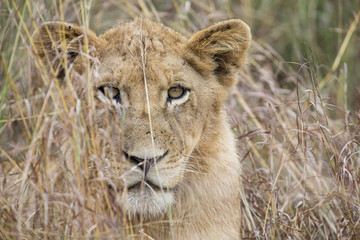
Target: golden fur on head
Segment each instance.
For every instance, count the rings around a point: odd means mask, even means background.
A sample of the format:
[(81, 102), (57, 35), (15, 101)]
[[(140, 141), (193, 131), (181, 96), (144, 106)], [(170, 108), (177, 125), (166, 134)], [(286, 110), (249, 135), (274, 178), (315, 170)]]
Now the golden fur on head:
[[(196, 33), (189, 39), (160, 24), (142, 19), (138, 19), (109, 30), (100, 36), (72, 24), (53, 22), (43, 24), (33, 36), (35, 47), (34, 52), (49, 63), (60, 79), (66, 73), (75, 88), (79, 99), (84, 102), (89, 101), (88, 92), (92, 93), (96, 112), (95, 122), (98, 152), (95, 160), (106, 182), (125, 196), (121, 202), (135, 223), (141, 218), (146, 232), (155, 239), (171, 239), (170, 232), (175, 239), (239, 239), (239, 185), (240, 165), (237, 158), (234, 140), (226, 120), (226, 115), (222, 107), (230, 87), (234, 84), (237, 72), (244, 63), (251, 38), (249, 26), (239, 20), (230, 20), (217, 23)], [(83, 57), (87, 54), (91, 56), (91, 85), (80, 83), (78, 77), (83, 70)], [(71, 171), (73, 162), (70, 144), (65, 139), (60, 152), (67, 168)], [(171, 208), (171, 232), (167, 212)], [(180, 94), (175, 97), (171, 97), (171, 91)]]

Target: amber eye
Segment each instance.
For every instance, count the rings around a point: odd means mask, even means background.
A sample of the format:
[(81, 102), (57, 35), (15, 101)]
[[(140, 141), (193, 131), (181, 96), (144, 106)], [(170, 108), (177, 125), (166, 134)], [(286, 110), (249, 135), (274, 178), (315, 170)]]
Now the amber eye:
[(107, 98), (116, 100), (116, 101), (120, 103), (121, 102), (120, 93), (119, 89), (114, 87), (103, 86), (98, 88)]
[(172, 87), (168, 89), (168, 97), (171, 99), (178, 99), (182, 97), (187, 90), (180, 86), (174, 86), (176, 87)]

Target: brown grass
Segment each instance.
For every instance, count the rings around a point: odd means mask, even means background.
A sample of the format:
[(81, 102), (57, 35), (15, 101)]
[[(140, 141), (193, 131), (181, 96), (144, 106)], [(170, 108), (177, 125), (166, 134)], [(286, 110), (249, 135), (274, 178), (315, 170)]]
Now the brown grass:
[[(41, 22), (52, 20), (72, 22), (91, 28), (98, 33), (125, 20), (140, 16), (163, 22), (189, 37), (193, 32), (217, 20), (231, 18), (241, 18), (251, 25), (254, 37), (247, 67), (240, 74), (237, 86), (232, 89), (226, 107), (233, 123), (234, 134), (238, 137), (239, 156), (243, 164), (242, 215), (241, 236), (245, 239), (360, 239), (360, 152), (359, 71), (360, 51), (358, 47), (360, 4), (355, 1), (305, 1), (289, 2), (284, 0), (266, 1), (238, 1), (222, 0), (180, 1), (123, 0), (117, 1), (45, 1), (11, 0), (0, 2), (0, 61), (0, 161), (0, 239), (55, 239), (122, 238), (132, 233), (132, 227), (116, 203), (119, 197), (102, 190), (104, 186), (102, 181), (88, 182), (92, 179), (85, 165), (97, 148), (93, 145), (95, 133), (86, 130), (90, 123), (85, 121), (94, 114), (75, 101), (63, 108), (65, 100), (56, 97), (60, 84), (51, 80), (36, 57), (31, 52), (31, 34)], [(49, 173), (49, 164), (52, 134), (57, 134), (57, 122), (61, 123), (72, 138), (76, 157), (76, 176), (67, 176), (67, 184), (60, 186), (54, 183), (57, 177), (65, 177)], [(11, 192), (5, 182), (11, 181), (8, 171), (14, 168), (27, 182), (22, 185), (16, 202), (9, 202)], [(27, 206), (35, 203), (37, 212), (28, 219)], [(32, 204), (29, 193), (36, 193), (39, 201)], [(38, 219), (33, 224), (31, 218)]]

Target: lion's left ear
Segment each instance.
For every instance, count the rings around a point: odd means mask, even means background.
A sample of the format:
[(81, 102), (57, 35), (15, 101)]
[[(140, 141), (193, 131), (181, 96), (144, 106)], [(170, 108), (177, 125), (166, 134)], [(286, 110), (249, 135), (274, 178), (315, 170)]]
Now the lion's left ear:
[(196, 55), (199, 61), (188, 59), (199, 72), (204, 72), (212, 71), (217, 77), (219, 82), (227, 89), (233, 85), (235, 81), (234, 77), (236, 72), (239, 70), (246, 60), (246, 53), (250, 45), (251, 37), (250, 27), (241, 20), (234, 19), (232, 20), (222, 21), (200, 31), (195, 33), (187, 42), (186, 49), (192, 54)]

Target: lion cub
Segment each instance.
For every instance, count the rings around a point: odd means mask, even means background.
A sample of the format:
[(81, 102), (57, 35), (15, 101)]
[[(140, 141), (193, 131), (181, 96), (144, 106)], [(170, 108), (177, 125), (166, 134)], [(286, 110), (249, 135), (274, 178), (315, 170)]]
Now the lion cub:
[[(143, 19), (137, 19), (132, 22), (120, 25), (107, 31), (99, 36), (76, 25), (59, 22), (44, 23), (33, 35), (34, 50), (38, 57), (50, 66), (53, 72), (66, 86), (70, 81), (78, 97), (82, 102), (94, 104), (96, 113), (93, 126), (97, 131), (97, 153), (95, 157), (102, 167), (102, 176), (112, 189), (126, 194), (126, 200), (120, 201), (128, 216), (133, 221), (134, 235), (138, 234), (137, 225), (141, 225), (141, 231), (155, 239), (238, 239), (240, 226), (239, 215), (240, 204), (239, 199), (239, 178), (241, 171), (232, 134), (223, 107), (228, 91), (234, 84), (238, 71), (244, 63), (251, 39), (250, 29), (244, 22), (235, 19), (219, 22), (195, 33), (188, 39), (166, 26)], [(63, 161), (69, 171), (74, 168), (70, 145), (65, 139), (61, 148)], [(86, 80), (78, 78), (87, 70), (89, 74)], [(90, 70), (86, 69), (85, 58), (90, 64)], [(70, 97), (65, 94), (64, 100)]]

